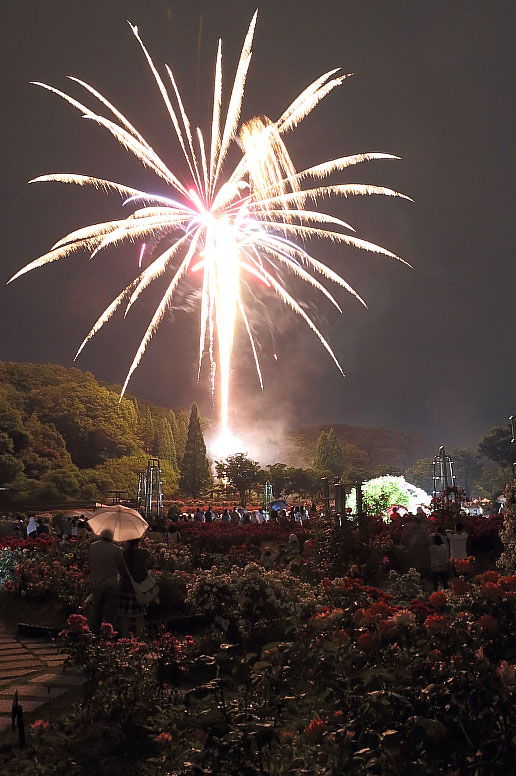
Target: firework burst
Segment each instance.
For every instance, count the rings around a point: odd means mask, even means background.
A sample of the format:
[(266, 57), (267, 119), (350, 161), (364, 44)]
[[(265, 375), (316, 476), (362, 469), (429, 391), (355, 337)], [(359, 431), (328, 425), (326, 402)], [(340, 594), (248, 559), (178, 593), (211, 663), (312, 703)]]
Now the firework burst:
[[(46, 253), (28, 264), (12, 277), (11, 281), (27, 272), (85, 249), (93, 255), (126, 241), (140, 244), (138, 276), (111, 302), (83, 341), (75, 357), (121, 305), (125, 305), (125, 315), (150, 283), (165, 273), (170, 273), (168, 285), (140, 343), (123, 386), (122, 394), (187, 272), (197, 272), (201, 290), (198, 370), (207, 354), (211, 368), (212, 392), (219, 383), (222, 433), (228, 433), (229, 383), (234, 333), (237, 320), (242, 321), (248, 336), (261, 386), (262, 380), (257, 351), (245, 305), (245, 279), (262, 283), (305, 321), (342, 372), (332, 349), (310, 317), (289, 292), (284, 279), (290, 272), (308, 283), (340, 310), (339, 304), (320, 280), (328, 280), (342, 287), (366, 304), (341, 276), (311, 255), (305, 247), (307, 239), (321, 238), (401, 259), (382, 247), (356, 237), (351, 225), (318, 209), (317, 202), (328, 196), (376, 195), (405, 196), (384, 187), (351, 183), (330, 185), (320, 183), (331, 174), (368, 160), (399, 158), (385, 153), (365, 153), (337, 158), (297, 172), (283, 140), (324, 97), (348, 77), (333, 69), (316, 79), (291, 104), (276, 121), (258, 116), (238, 127), (257, 16), (255, 12), (245, 38), (226, 111), (223, 113), (222, 67), (222, 44), (219, 40), (215, 69), (213, 104), (209, 145), (199, 127), (193, 131), (171, 69), (165, 65), (167, 77), (163, 80), (134, 26), (130, 25), (153, 74), (190, 172), (190, 185), (184, 185), (125, 116), (98, 91), (78, 78), (70, 77), (104, 108), (108, 118), (48, 84), (37, 84), (63, 98), (87, 118), (104, 127), (123, 146), (167, 184), (171, 195), (160, 196), (105, 179), (72, 173), (49, 173), (31, 181), (56, 181), (118, 192), (133, 209), (128, 217), (83, 227), (63, 237)], [(227, 153), (237, 140), (242, 157), (228, 173)], [(143, 255), (151, 261), (142, 271)]]

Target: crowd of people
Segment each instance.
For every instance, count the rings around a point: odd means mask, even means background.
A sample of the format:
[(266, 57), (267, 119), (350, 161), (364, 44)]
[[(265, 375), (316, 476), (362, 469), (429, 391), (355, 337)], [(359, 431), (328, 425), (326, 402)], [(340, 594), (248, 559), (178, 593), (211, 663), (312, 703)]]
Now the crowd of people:
[(208, 523), (217, 522), (237, 524), (262, 524), (268, 522), (283, 524), (291, 523), (302, 524), (304, 520), (319, 516), (318, 508), (314, 503), (308, 509), (305, 504), (288, 507), (288, 509), (277, 509), (271, 508), (268, 512), (263, 508), (249, 510), (245, 507), (236, 506), (231, 509), (216, 510), (210, 505), (204, 510), (197, 508), (195, 512), (182, 513), (173, 518), (177, 522), (191, 522)]
[[(147, 578), (151, 553), (137, 540), (127, 542), (124, 549), (113, 542), (113, 533), (104, 530), (99, 538), (90, 544), (88, 554), (91, 575), (92, 605), (90, 624), (94, 633), (98, 633), (102, 622), (117, 623), (123, 636), (130, 631), (141, 633), (146, 607), (138, 602), (134, 583), (139, 583)], [(395, 508), (390, 510), (391, 521), (401, 524), (401, 543), (407, 568), (415, 568), (424, 577), (431, 580), (435, 590), (448, 587), (448, 579), (453, 560), (468, 558), (468, 535), (462, 522), (458, 521), (452, 531), (436, 525), (420, 507), (416, 514), (401, 514)], [(267, 511), (262, 508), (251, 510), (237, 506), (216, 511), (210, 504), (206, 509), (197, 508), (195, 512), (174, 515), (168, 522), (165, 529), (157, 525), (151, 526), (148, 536), (155, 541), (165, 541), (170, 547), (181, 542), (181, 525), (185, 523), (259, 524), (268, 523), (300, 525), (307, 519), (318, 516), (316, 505), (312, 504), (309, 510), (304, 505)], [(19, 515), (0, 525), (4, 535), (32, 540), (40, 537), (57, 536), (61, 542), (80, 541), (91, 537), (91, 530), (84, 515), (57, 515), (51, 520), (47, 517), (31, 515), (28, 520)], [(278, 548), (264, 546), (262, 561), (265, 568), (274, 568), (278, 562)], [(290, 560), (300, 553), (298, 537), (292, 532), (284, 553)]]
[(15, 516), (10, 519), (0, 523), (0, 536), (22, 539), (36, 539), (42, 537), (57, 536), (61, 541), (84, 539), (91, 534), (85, 515), (69, 516), (58, 514), (52, 518), (35, 515), (30, 515), (27, 519), (20, 515)]

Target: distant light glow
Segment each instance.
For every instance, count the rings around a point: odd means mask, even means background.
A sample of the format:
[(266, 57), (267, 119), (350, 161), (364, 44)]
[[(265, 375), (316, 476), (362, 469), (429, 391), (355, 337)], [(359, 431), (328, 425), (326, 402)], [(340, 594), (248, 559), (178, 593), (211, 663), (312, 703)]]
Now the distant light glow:
[(208, 442), (207, 446), (210, 457), (216, 460), (220, 460), (228, 457), (228, 456), (243, 452), (245, 450), (245, 446), (241, 439), (235, 435), (228, 429), (222, 429), (215, 437)]

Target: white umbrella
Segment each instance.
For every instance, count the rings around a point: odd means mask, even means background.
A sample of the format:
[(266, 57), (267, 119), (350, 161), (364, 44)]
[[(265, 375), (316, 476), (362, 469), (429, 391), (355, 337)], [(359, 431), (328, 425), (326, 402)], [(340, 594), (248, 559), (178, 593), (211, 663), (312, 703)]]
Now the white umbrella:
[(99, 535), (103, 530), (108, 529), (112, 531), (114, 541), (120, 542), (138, 538), (143, 536), (148, 527), (147, 521), (136, 511), (119, 504), (98, 510), (96, 514), (87, 521), (94, 534)]

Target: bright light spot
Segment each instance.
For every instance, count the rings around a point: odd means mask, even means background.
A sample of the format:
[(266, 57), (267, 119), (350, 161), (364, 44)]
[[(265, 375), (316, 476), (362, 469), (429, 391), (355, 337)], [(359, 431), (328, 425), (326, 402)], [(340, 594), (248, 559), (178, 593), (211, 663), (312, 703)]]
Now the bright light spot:
[(208, 442), (208, 452), (211, 457), (218, 460), (237, 453), (244, 451), (244, 446), (241, 440), (228, 429), (222, 430)]

